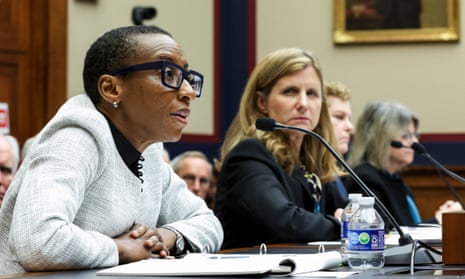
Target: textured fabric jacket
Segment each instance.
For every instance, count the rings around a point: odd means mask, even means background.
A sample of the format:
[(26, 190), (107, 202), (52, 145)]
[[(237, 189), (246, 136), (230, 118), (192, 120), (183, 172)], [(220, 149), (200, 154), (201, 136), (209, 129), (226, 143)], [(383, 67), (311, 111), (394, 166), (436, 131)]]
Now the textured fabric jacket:
[(222, 248), (242, 247), (274, 243), (302, 243), (320, 240), (336, 240), (340, 235), (340, 224), (333, 216), (336, 206), (330, 196), (338, 196), (337, 189), (327, 184), (323, 186), (323, 197), (321, 201), (321, 214), (313, 213), (315, 202), (311, 196), (314, 191), (304, 177), (302, 170), (296, 169), (290, 177), (263, 144), (255, 139), (247, 139), (239, 143), (228, 155), (224, 162), (218, 178), (215, 212), (223, 225), (225, 239)]
[(153, 227), (171, 226), (181, 233), (190, 247), (196, 251), (207, 249), (214, 251), (221, 247), (223, 233), (219, 221), (207, 207), (204, 201), (194, 195), (186, 188), (185, 184), (162, 159), (162, 144), (153, 144), (143, 152), (143, 184), (127, 167), (118, 152), (107, 121), (86, 95), (79, 95), (68, 100), (35, 139), (34, 145), (13, 180), (0, 209), (0, 273), (11, 273), (24, 271), (105, 267), (117, 265), (119, 261), (117, 248), (112, 238), (126, 232), (137, 222)]

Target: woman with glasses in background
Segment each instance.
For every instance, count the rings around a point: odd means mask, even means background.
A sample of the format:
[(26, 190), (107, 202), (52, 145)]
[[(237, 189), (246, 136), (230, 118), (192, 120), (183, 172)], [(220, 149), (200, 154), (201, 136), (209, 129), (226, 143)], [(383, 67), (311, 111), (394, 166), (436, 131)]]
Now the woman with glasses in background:
[(200, 96), (203, 79), (202, 74), (188, 69), (188, 62), (181, 48), (168, 32), (157, 27), (140, 25), (119, 28), (109, 31), (96, 40), (87, 51), (83, 73), (85, 93), (70, 98), (36, 137), (6, 195), (0, 211), (0, 275), (28, 271), (96, 268), (112, 266), (149, 258), (163, 258), (188, 252), (215, 251), (221, 247), (223, 235), (220, 223), (202, 199), (191, 193), (184, 182), (162, 158), (163, 142), (177, 141), (188, 122), (191, 102)]
[[(413, 162), (414, 158), (414, 150), (410, 148), (413, 143), (418, 141), (418, 129), (419, 121), (410, 109), (401, 104), (388, 102), (373, 102), (366, 105), (356, 124), (354, 137), (348, 159), (348, 163), (353, 167), (355, 172), (368, 187), (374, 192), (400, 225), (415, 225), (421, 223), (442, 223), (442, 213), (452, 211), (463, 210), (458, 202), (447, 201), (437, 209), (434, 217), (424, 220), (419, 214), (412, 191), (404, 182), (399, 174), (401, 170)], [(349, 192), (361, 192), (360, 188), (351, 177), (345, 177), (344, 183)], [(389, 229), (390, 225), (386, 216), (382, 216)]]

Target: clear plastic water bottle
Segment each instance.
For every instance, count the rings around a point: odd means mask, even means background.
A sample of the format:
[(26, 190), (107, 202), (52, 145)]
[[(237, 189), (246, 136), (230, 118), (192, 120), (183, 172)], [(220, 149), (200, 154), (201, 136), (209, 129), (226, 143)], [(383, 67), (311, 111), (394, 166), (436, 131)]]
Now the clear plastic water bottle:
[(349, 193), (348, 197), (349, 201), (344, 210), (341, 216), (341, 247), (342, 253), (345, 253), (346, 248), (347, 244), (347, 235), (348, 225), (351, 218), (355, 212), (359, 207), (358, 199), (362, 197), (362, 194), (358, 193)]
[(384, 222), (374, 208), (374, 197), (363, 197), (359, 199), (359, 209), (353, 214), (348, 226), (348, 237), (346, 249), (347, 260), (350, 267), (354, 269), (364, 270), (371, 269), (378, 269), (384, 267)]

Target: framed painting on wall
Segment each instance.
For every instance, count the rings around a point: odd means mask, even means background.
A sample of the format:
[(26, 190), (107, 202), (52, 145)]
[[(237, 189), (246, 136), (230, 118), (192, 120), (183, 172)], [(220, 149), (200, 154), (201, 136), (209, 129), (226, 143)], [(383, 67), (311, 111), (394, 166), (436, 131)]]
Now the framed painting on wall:
[(460, 38), (459, 31), (459, 0), (346, 0), (333, 0), (334, 10), (333, 35), (333, 40), (335, 45), (360, 44), (374, 43), (433, 42), (458, 42)]

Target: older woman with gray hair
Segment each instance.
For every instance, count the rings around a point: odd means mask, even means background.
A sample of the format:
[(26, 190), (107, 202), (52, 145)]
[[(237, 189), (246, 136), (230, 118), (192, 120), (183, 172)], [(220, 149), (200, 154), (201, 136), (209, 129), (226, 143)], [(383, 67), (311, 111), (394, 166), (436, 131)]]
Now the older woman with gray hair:
[[(402, 104), (390, 102), (373, 102), (366, 105), (357, 122), (351, 151), (348, 158), (348, 163), (353, 167), (355, 172), (377, 196), (387, 208), (400, 225), (414, 225), (420, 223), (441, 223), (442, 213), (452, 211), (463, 210), (458, 202), (447, 201), (436, 210), (435, 216), (423, 221), (418, 211), (412, 191), (405, 183), (399, 174), (402, 169), (414, 161), (414, 150), (409, 148), (414, 142), (418, 142), (418, 129), (419, 123), (418, 119), (411, 110)], [(349, 177), (345, 182), (349, 192), (360, 192), (360, 187)], [(399, 147), (390, 146), (392, 141), (400, 142)], [(389, 220), (383, 216), (384, 221)]]

